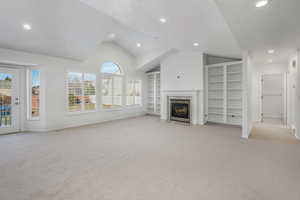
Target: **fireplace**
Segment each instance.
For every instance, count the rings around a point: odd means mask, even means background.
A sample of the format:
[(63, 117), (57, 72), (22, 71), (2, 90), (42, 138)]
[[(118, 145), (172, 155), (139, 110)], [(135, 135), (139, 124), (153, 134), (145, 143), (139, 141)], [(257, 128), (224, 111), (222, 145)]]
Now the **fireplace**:
[(170, 111), (170, 120), (173, 121), (177, 121), (181, 122), (190, 123), (190, 103), (190, 99), (169, 99)]
[[(204, 100), (203, 91), (201, 90), (162, 90), (161, 95), (161, 119), (164, 120), (168, 121), (173, 120), (184, 122), (194, 125), (204, 125), (204, 109), (202, 105)], [(171, 107), (171, 102), (176, 103), (183, 102), (183, 104), (188, 104), (189, 106), (188, 107), (189, 119), (176, 116), (171, 116), (172, 106)]]

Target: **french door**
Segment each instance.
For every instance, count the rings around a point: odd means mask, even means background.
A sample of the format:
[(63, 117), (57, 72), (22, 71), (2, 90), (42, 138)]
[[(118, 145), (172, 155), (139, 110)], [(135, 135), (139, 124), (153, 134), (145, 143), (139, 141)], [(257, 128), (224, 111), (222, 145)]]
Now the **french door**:
[(0, 134), (4, 134), (16, 132), (20, 131), (20, 97), (19, 92), (20, 94), (19, 81), (19, 70), (15, 69), (11, 69), (0, 67)]

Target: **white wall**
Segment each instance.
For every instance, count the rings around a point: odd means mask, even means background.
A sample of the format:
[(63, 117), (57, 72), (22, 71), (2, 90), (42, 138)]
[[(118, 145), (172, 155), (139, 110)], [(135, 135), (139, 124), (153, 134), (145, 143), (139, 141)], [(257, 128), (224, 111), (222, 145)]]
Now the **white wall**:
[(296, 61), (297, 61), (297, 56), (293, 56), (289, 63), (287, 79), (287, 100), (288, 98), (287, 107), (287, 115), (288, 113), (287, 119), (287, 123), (288, 127), (293, 129), (294, 131), (296, 128), (296, 102), (297, 98), (296, 94), (297, 76), (297, 65), (295, 66), (293, 66), (293, 62)]
[(164, 96), (166, 94), (183, 95), (188, 94), (192, 96), (197, 93), (194, 104), (197, 104), (196, 109), (191, 112), (193, 112), (192, 116), (197, 116), (196, 122), (192, 122), (195, 124), (204, 124), (204, 97), (203, 90), (204, 86), (203, 73), (204, 68), (203, 63), (203, 52), (176, 52), (164, 59), (161, 63), (161, 80), (162, 100), (161, 105), (162, 107), (161, 112), (162, 112), (161, 116), (164, 121), (167, 115), (166, 110), (167, 102)]
[[(65, 85), (65, 78), (67, 71), (91, 72), (94, 73), (99, 74), (102, 63), (108, 61), (114, 62), (120, 65), (125, 72), (125, 81), (132, 78), (142, 79), (144, 85), (146, 77), (143, 72), (137, 72), (136, 67), (135, 58), (126, 52), (121, 48), (111, 43), (104, 43), (97, 48), (97, 51), (92, 54), (87, 60), (83, 62), (72, 60), (27, 53), (4, 49), (0, 49), (0, 60), (6, 60), (21, 63), (33, 63), (37, 65), (37, 68), (41, 70), (41, 117), (39, 121), (29, 121), (25, 120), (24, 127), (25, 130), (38, 131), (42, 131), (53, 130), (95, 123), (144, 114), (145, 110), (144, 106), (140, 107), (125, 107), (121, 109), (113, 111), (109, 111), (101, 109), (100, 86), (100, 81), (97, 82), (98, 102), (99, 110), (96, 112), (80, 114), (69, 114), (67, 111), (66, 92)], [(123, 92), (125, 93), (125, 83)], [(142, 94), (145, 94), (144, 89)], [(100, 74), (98, 80), (101, 78)], [(144, 99), (144, 105), (145, 105), (145, 97)]]
[(252, 112), (253, 108), (252, 99), (252, 87), (253, 87), (252, 83), (253, 69), (253, 65), (252, 60), (247, 51), (243, 55), (243, 114), (242, 133), (242, 137), (247, 139), (249, 136), (251, 132), (253, 124)]
[(203, 84), (203, 53), (199, 52), (178, 52), (168, 57), (161, 62), (161, 89), (164, 90), (203, 90), (204, 85)]
[[(300, 91), (300, 72), (299, 68), (300, 60), (300, 50), (298, 50), (295, 54), (290, 60), (288, 78), (289, 76), (288, 83), (289, 88), (288, 93), (288, 108), (287, 106), (288, 112), (288, 126), (293, 129), (295, 135), (299, 140), (300, 138), (300, 113), (299, 115), (300, 109), (299, 103), (300, 99), (299, 97)], [(295, 62), (295, 65), (293, 65), (293, 62)]]
[(300, 113), (299, 115), (300, 109), (300, 105), (299, 107), (300, 101), (300, 69), (299, 71), (300, 64), (300, 51), (298, 48), (296, 58), (297, 69), (296, 82), (295, 102), (295, 113), (296, 135), (297, 138), (300, 139)]

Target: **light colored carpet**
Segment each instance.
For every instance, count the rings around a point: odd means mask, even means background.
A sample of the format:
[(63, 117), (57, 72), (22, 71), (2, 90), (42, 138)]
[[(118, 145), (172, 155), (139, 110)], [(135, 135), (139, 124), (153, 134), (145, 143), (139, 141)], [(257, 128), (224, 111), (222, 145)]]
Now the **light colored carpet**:
[(285, 199), (294, 200), (300, 199), (300, 144), (279, 144), (266, 141), (246, 140), (240, 139), (241, 130), (237, 128), (216, 125), (202, 126), (185, 126), (178, 124), (162, 122), (156, 117), (147, 116), (136, 118), (50, 133), (32, 133), (0, 136), (0, 200), (7, 200), (201, 200), (281, 200)]
[(280, 143), (287, 144), (299, 144), (300, 146), (300, 140), (297, 140), (295, 136), (293, 136), (291, 130), (286, 128), (285, 129), (283, 125), (270, 124), (262, 123), (255, 123), (251, 132), (249, 139), (259, 140), (263, 141), (264, 140), (270, 142)]

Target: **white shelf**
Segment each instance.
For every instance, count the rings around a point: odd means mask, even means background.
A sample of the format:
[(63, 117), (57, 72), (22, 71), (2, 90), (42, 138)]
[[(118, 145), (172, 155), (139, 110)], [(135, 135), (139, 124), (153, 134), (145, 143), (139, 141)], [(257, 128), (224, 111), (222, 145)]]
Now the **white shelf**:
[(241, 82), (241, 80), (229, 80), (226, 82)]
[(160, 74), (159, 72), (156, 72), (147, 74), (148, 76), (148, 101), (147, 108), (148, 112), (146, 113), (153, 115), (160, 115)]
[(221, 116), (225, 115), (222, 113), (212, 112), (207, 113), (210, 115), (223, 115)]
[(217, 109), (223, 109), (223, 107), (221, 106), (208, 106), (208, 108)]
[(241, 114), (227, 113), (227, 116), (232, 116), (239, 117), (243, 116)]
[(241, 72), (227, 72), (227, 74), (231, 75), (232, 74), (241, 74)]
[(239, 107), (228, 107), (227, 109), (237, 110), (241, 110), (243, 108)]
[(210, 77), (219, 76), (223, 76), (225, 74), (221, 73), (218, 73), (220, 74), (209, 74)]
[(223, 91), (223, 89), (207, 89), (210, 91)]
[(242, 121), (242, 107), (239, 105), (242, 105), (242, 99), (241, 94), (242, 90), (242, 62), (234, 62), (230, 63), (223, 63), (214, 65), (210, 65), (206, 66), (205, 74), (206, 78), (206, 104), (207, 121), (217, 123), (237, 125), (241, 125)]
[(209, 82), (209, 84), (213, 84), (224, 83), (224, 81), (213, 81)]
[(224, 124), (224, 120), (208, 119), (210, 120), (207, 121), (214, 123), (219, 123)]

